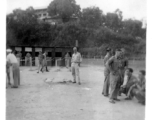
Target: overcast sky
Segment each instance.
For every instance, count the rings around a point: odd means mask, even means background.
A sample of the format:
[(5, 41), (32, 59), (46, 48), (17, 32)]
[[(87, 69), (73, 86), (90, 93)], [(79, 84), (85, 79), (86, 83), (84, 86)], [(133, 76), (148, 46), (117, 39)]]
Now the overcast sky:
[[(144, 18), (144, 20), (147, 16), (146, 12), (147, 0), (76, 0), (76, 3), (80, 5), (82, 9), (90, 6), (96, 6), (100, 8), (106, 14), (108, 12), (112, 12), (116, 10), (118, 8), (123, 12), (123, 16), (125, 19), (130, 18), (134, 18), (140, 20)], [(11, 10), (18, 8), (25, 9), (30, 6), (33, 6), (35, 8), (47, 7), (52, 0), (7, 0), (7, 13), (9, 13), (13, 11)]]

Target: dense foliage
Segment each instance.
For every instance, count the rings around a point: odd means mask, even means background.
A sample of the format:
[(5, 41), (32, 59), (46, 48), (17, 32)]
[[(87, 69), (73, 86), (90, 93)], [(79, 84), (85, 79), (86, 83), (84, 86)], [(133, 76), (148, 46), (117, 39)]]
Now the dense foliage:
[[(146, 51), (146, 28), (142, 28), (142, 22), (138, 20), (128, 19), (123, 21), (123, 12), (118, 9), (112, 13), (103, 14), (103, 11), (96, 7), (89, 7), (81, 10), (80, 6), (76, 4), (75, 0), (53, 0), (48, 7), (48, 11), (50, 15), (59, 15), (64, 23), (60, 24), (52, 25), (46, 22), (40, 21), (37, 18), (37, 14), (36, 16), (35, 11), (31, 6), (25, 10), (17, 9), (13, 11), (13, 13), (7, 15), (7, 45), (30, 45), (37, 46), (35, 45), (44, 46), (74, 46), (77, 39), (79, 42), (79, 46), (84, 55), (95, 56), (100, 56), (105, 54), (106, 47), (110, 47), (114, 48), (119, 47), (123, 47), (127, 49), (128, 53), (134, 56), (145, 55)], [(70, 21), (70, 19), (73, 15), (78, 17), (78, 21)]]

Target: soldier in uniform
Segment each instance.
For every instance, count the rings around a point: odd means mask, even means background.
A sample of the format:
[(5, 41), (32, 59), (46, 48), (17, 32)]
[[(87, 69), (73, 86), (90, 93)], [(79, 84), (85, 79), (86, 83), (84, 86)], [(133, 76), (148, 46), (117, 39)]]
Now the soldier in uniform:
[(108, 60), (106, 64), (108, 67), (110, 71), (110, 91), (109, 102), (111, 103), (115, 103), (115, 99), (117, 101), (121, 101), (117, 98), (119, 90), (118, 86), (120, 86), (120, 77), (121, 79), (119, 70), (120, 62), (120, 58), (119, 58), (121, 54), (121, 50), (120, 49), (116, 49), (115, 52), (115, 56), (113, 56)]
[(126, 95), (127, 95), (130, 88), (136, 81), (137, 83), (137, 79), (133, 74), (133, 69), (131, 68), (127, 68), (125, 72), (125, 75), (123, 85), (121, 85), (120, 92), (125, 94)]
[(43, 64), (41, 70), (42, 72), (43, 70), (44, 66), (46, 68), (46, 72), (50, 72), (49, 71), (47, 67), (47, 54), (49, 54), (45, 51), (43, 55), (44, 60), (43, 58)]
[(145, 70), (140, 70), (138, 76), (138, 80), (135, 84), (130, 87), (126, 100), (130, 100), (135, 96), (139, 103), (143, 104), (144, 106), (145, 104), (145, 100), (146, 96), (145, 98), (146, 92), (146, 83), (145, 74)]
[(71, 62), (72, 74), (74, 80), (73, 83), (76, 83), (76, 78), (78, 80), (78, 84), (81, 85), (80, 80), (79, 68), (79, 64), (81, 61), (80, 62), (81, 58), (81, 54), (78, 52), (76, 47), (73, 48), (74, 53), (73, 53)]
[(110, 76), (110, 71), (106, 65), (106, 62), (111, 58), (112, 54), (111, 53), (111, 49), (109, 48), (108, 47), (106, 51), (107, 51), (106, 57), (105, 55), (104, 60), (104, 76), (105, 76), (103, 88), (102, 94), (105, 96), (108, 96), (109, 94), (109, 90), (110, 80), (109, 82)]
[[(119, 70), (121, 78), (121, 80), (120, 85), (122, 85), (123, 84), (125, 71), (128, 67), (128, 60), (126, 56), (125, 49), (123, 48), (121, 48), (121, 53), (120, 60), (121, 58), (120, 63)], [(119, 92), (119, 96), (121, 96), (121, 92)], [(119, 87), (120, 87), (121, 86), (119, 86)]]

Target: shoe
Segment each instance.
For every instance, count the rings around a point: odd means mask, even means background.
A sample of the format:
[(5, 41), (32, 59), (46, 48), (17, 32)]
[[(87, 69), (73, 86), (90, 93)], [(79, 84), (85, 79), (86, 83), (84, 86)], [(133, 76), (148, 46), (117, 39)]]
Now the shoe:
[(17, 86), (13, 86), (10, 88), (19, 88)]
[(38, 71), (37, 73), (39, 73)]
[(78, 84), (81, 85), (80, 81)]
[(120, 101), (120, 99), (116, 98), (113, 99), (116, 101)]
[(103, 96), (108, 97), (108, 95), (105, 95)]
[(115, 101), (113, 100), (109, 100), (110, 103), (115, 104)]
[(46, 72), (49, 72), (47, 69)]
[(75, 81), (72, 83), (76, 83), (76, 81)]

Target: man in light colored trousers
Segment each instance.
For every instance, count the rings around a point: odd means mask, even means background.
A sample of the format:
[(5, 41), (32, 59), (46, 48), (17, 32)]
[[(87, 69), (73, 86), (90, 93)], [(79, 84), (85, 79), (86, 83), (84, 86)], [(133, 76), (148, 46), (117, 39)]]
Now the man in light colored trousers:
[(12, 50), (11, 49), (7, 49), (6, 53), (7, 51), (7, 62), (12, 66), (13, 80), (14, 84), (13, 84), (12, 88), (18, 88), (18, 87), (20, 84), (20, 74), (19, 65), (16, 57), (12, 52), (11, 54)]
[(76, 47), (73, 48), (74, 54), (73, 52), (71, 63), (72, 73), (74, 81), (73, 83), (76, 83), (76, 78), (78, 81), (79, 86), (81, 84), (80, 81), (79, 67), (79, 65), (80, 61), (81, 63), (81, 54), (78, 52)]

